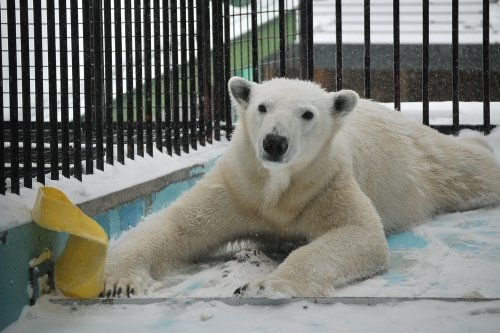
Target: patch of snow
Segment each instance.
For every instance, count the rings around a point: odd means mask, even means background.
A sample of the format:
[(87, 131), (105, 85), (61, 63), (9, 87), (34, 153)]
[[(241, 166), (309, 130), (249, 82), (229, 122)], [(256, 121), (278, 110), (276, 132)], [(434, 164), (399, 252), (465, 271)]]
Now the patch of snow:
[[(139, 184), (155, 179), (181, 169), (197, 164), (205, 164), (222, 154), (227, 146), (228, 141), (217, 142), (215, 140), (213, 145), (202, 146), (188, 154), (180, 156), (170, 156), (155, 149), (153, 158), (145, 153), (145, 157), (135, 156), (134, 160), (126, 158), (124, 166), (117, 162), (113, 165), (105, 164), (103, 172), (94, 168), (94, 174), (82, 176), (82, 183), (74, 178), (66, 178), (59, 174), (59, 180), (46, 179), (46, 185), (56, 187), (64, 192), (73, 203), (78, 204)], [(8, 192), (0, 197), (0, 231), (12, 228), (31, 221), (31, 211), (39, 189), (43, 184), (37, 182), (33, 178), (33, 189), (21, 187), (19, 196)]]

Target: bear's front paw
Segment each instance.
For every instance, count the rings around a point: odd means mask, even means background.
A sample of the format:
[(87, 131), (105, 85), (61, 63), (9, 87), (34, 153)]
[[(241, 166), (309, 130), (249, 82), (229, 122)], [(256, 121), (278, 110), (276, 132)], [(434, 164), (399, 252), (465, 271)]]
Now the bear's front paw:
[(249, 297), (281, 298), (295, 297), (304, 295), (304, 289), (292, 282), (284, 279), (264, 278), (265, 279), (256, 280), (249, 283), (244, 286), (239, 288), (234, 291), (234, 296)]
[(105, 273), (105, 281), (104, 288), (100, 296), (103, 297), (130, 297), (139, 293), (141, 293), (147, 284), (147, 281), (151, 280), (148, 273), (145, 271), (140, 270), (123, 272), (125, 271), (109, 271)]

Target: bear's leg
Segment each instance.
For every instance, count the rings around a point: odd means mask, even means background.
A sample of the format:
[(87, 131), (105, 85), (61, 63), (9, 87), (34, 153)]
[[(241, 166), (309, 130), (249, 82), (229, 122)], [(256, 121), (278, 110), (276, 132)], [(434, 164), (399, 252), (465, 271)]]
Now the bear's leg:
[(215, 174), (201, 181), (194, 187), (165, 210), (148, 218), (132, 231), (109, 252), (105, 269), (105, 284), (103, 292), (104, 296), (119, 296), (142, 293), (151, 282), (165, 274), (191, 262), (194, 258), (204, 255), (228, 242), (247, 235), (253, 231), (249, 229), (250, 223), (246, 223), (245, 217), (241, 215), (230, 199), (226, 189)]
[(388, 251), (383, 231), (379, 231), (376, 235), (359, 226), (344, 226), (320, 237), (312, 242), (292, 252), (286, 260), (268, 277), (253, 281), (238, 290), (234, 293), (249, 297), (311, 297), (332, 296), (335, 286), (341, 286), (357, 280), (370, 277), (387, 269), (388, 263)]

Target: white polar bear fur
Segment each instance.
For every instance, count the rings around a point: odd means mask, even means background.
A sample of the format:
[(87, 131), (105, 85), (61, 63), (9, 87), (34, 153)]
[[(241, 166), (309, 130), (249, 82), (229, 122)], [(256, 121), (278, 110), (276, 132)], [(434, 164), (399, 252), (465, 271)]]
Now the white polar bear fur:
[[(387, 268), (389, 258), (385, 234), (408, 229), (439, 213), (471, 209), (500, 203), (500, 168), (484, 140), (478, 136), (454, 137), (443, 135), (375, 102), (360, 99), (352, 90), (329, 93), (313, 83), (298, 80), (276, 79), (258, 84), (236, 77), (229, 80), (229, 91), (240, 116), (232, 142), (213, 170), (168, 208), (143, 222), (110, 252), (107, 263), (105, 292), (120, 295), (141, 291), (148, 280), (155, 279), (231, 241), (256, 237), (269, 240), (303, 240), (308, 243), (291, 252), (272, 274), (260, 280), (252, 281), (237, 292), (247, 296), (320, 296), (331, 295), (335, 287), (381, 272)], [(289, 145), (281, 162), (267, 161), (262, 147), (264, 138), (271, 132), (287, 137)], [(301, 118), (306, 111), (313, 113), (313, 119)], [(259, 112), (259, 105), (265, 105), (266, 112)]]

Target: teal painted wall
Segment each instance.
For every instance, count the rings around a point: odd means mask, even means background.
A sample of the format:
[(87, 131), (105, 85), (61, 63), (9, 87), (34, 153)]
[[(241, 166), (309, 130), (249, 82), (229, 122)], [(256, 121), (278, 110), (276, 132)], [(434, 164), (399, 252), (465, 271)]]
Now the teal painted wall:
[[(29, 305), (28, 284), (28, 264), (31, 259), (38, 257), (44, 248), (48, 248), (57, 256), (63, 249), (68, 235), (42, 229), (34, 223), (29, 223), (0, 233), (0, 331), (18, 318), (24, 306)], [(161, 190), (147, 195), (128, 203), (119, 206), (104, 212), (93, 217), (105, 230), (110, 237), (137, 225), (143, 217), (156, 212), (168, 206), (185, 191), (190, 188), (209, 170), (214, 166), (215, 160), (204, 166), (191, 169), (189, 178), (183, 181), (173, 183)]]

